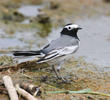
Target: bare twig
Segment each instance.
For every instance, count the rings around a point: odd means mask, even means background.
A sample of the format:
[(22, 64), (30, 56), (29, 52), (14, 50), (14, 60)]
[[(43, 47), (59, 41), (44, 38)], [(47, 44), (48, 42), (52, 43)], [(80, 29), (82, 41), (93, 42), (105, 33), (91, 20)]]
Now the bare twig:
[(28, 100), (39, 100), (33, 96), (24, 90), (25, 89), (20, 88), (18, 84), (16, 84), (16, 89), (20, 95), (21, 95)]
[(14, 87), (11, 79), (10, 76), (4, 76), (3, 78), (4, 84), (7, 89), (10, 99), (11, 100), (19, 100), (18, 97), (15, 87)]
[(31, 76), (25, 75), (27, 74), (22, 73), (23, 76), (29, 79), (34, 80)]

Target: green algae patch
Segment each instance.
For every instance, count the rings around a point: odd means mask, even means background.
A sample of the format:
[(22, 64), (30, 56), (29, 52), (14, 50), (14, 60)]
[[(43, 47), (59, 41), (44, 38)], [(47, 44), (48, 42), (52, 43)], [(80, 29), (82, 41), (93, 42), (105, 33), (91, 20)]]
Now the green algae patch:
[(44, 24), (40, 24), (39, 22), (38, 26), (38, 30), (37, 34), (41, 35), (39, 36), (43, 38), (48, 36), (50, 33), (52, 29), (52, 25), (50, 23)]

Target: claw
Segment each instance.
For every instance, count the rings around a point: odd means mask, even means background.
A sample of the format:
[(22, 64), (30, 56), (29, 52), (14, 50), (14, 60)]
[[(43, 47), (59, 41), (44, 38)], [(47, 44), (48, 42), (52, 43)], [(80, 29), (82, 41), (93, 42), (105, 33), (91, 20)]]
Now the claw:
[(62, 83), (71, 83), (71, 81), (62, 77), (61, 81), (62, 79)]

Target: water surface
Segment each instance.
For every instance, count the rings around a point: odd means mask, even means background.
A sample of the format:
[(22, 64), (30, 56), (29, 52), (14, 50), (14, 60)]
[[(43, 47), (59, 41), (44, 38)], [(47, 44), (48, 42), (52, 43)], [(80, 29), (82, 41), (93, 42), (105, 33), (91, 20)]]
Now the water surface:
[(36, 17), (37, 15), (38, 13), (39, 15), (39, 9), (44, 7), (40, 5), (25, 5), (21, 6), (18, 10), (18, 12), (19, 12), (25, 16), (30, 17)]
[[(101, 17), (96, 17), (83, 19), (75, 22), (75, 23), (80, 25), (83, 29), (78, 32), (78, 35), (80, 39), (80, 47), (78, 51), (78, 52), (75, 53), (75, 57), (80, 57), (80, 56), (82, 57), (88, 62), (98, 65), (102, 67), (106, 66), (110, 66), (110, 17), (103, 16)], [(52, 41), (51, 40), (56, 38), (58, 37), (60, 32), (62, 29), (62, 27), (61, 27), (57, 29), (58, 30), (54, 29), (53, 29), (52, 33), (47, 37), (48, 41)]]
[(103, 17), (94, 18), (86, 19), (77, 21), (76, 23), (80, 24), (82, 28), (84, 29), (80, 31), (78, 35), (79, 35), (81, 42), (80, 48), (78, 52), (75, 54), (78, 56), (82, 56), (88, 61), (101, 66), (110, 66), (110, 39), (109, 41), (110, 37), (110, 17), (101, 16)]

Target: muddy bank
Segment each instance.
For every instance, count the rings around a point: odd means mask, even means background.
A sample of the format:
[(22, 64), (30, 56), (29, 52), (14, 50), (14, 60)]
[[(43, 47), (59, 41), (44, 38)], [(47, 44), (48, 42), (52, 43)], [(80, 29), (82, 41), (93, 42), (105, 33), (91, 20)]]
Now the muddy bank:
[[(72, 58), (72, 59), (65, 63), (62, 69), (61, 68), (61, 73), (65, 78), (69, 78), (67, 79), (72, 81), (71, 82), (67, 84), (68, 83), (62, 83), (62, 81), (57, 79), (51, 67), (48, 67), (44, 68), (44, 65), (41, 65), (42, 68), (39, 69), (36, 67), (40, 65), (34, 66), (29, 66), (31, 68), (25, 67), (22, 69), (16, 70), (16, 71), (12, 69), (5, 70), (1, 72), (0, 73), (0, 78), (5, 75), (10, 75), (15, 83), (20, 83), (22, 82), (31, 83), (41, 87), (45, 93), (45, 91), (52, 91), (69, 90), (79, 90), (89, 88), (93, 90), (94, 91), (102, 92), (104, 93), (108, 93), (110, 92), (109, 87), (110, 89), (109, 81), (110, 75), (108, 71), (108, 73), (103, 71), (103, 70), (97, 68), (97, 66), (87, 63), (81, 58), (79, 59)], [(109, 100), (109, 97), (104, 96), (96, 95), (75, 94), (44, 94), (46, 93), (42, 94), (41, 95), (39, 98), (45, 100), (50, 99), (50, 100), (55, 97), (56, 99), (60, 100), (62, 97), (62, 95), (64, 96), (64, 100), (71, 100), (71, 98), (76, 98), (74, 99), (82, 100), (86, 99), (89, 100), (89, 98), (92, 98), (94, 100), (97, 98), (98, 100), (102, 99), (106, 99)], [(27, 65), (24, 66), (28, 66), (28, 64)], [(22, 72), (23, 70), (23, 74)], [(5, 100), (7, 100), (6, 98)], [(70, 69), (72, 70), (69, 70)], [(29, 78), (30, 77), (32, 78)]]

